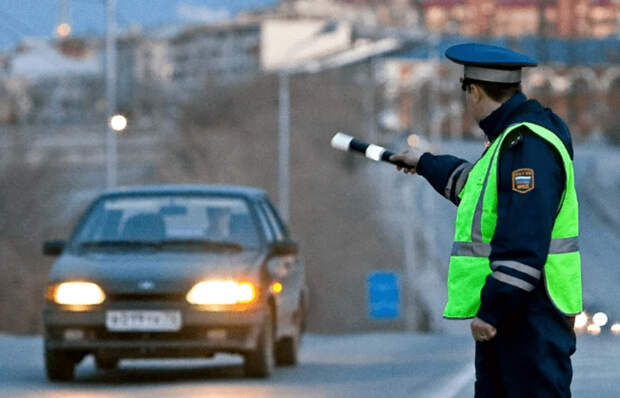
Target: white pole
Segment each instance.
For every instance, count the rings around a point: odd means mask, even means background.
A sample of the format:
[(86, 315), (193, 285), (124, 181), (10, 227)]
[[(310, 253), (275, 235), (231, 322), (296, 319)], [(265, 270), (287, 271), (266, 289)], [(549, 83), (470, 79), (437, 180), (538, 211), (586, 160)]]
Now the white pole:
[(289, 85), (290, 77), (288, 70), (283, 70), (279, 72), (279, 92), (278, 113), (279, 117), (278, 132), (278, 202), (282, 218), (287, 222), (289, 221), (290, 177), (290, 103)]
[(106, 0), (106, 21), (107, 25), (106, 34), (106, 129), (107, 133), (106, 146), (106, 177), (107, 187), (113, 187), (117, 185), (117, 148), (116, 137), (117, 133), (111, 128), (110, 123), (111, 118), (116, 112), (116, 0)]

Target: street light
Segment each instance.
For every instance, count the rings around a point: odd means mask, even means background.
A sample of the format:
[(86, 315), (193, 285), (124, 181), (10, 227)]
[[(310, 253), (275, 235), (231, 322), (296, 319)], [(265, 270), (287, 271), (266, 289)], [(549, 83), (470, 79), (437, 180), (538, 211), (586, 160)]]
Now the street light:
[(56, 31), (57, 35), (62, 38), (67, 37), (71, 32), (71, 26), (67, 23), (62, 23), (57, 26)]
[(110, 118), (109, 122), (109, 126), (110, 128), (118, 133), (122, 132), (127, 126), (127, 121), (126, 117), (120, 114), (115, 114)]

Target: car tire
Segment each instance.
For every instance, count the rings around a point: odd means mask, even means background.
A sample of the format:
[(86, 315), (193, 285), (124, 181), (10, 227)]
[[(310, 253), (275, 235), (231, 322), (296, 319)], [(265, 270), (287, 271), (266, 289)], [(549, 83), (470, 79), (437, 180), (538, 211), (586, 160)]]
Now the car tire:
[(61, 350), (56, 350), (45, 348), (45, 365), (47, 378), (52, 381), (69, 381), (73, 380), (76, 363), (72, 355)]
[(295, 332), (294, 336), (288, 336), (281, 339), (277, 342), (275, 352), (275, 358), (277, 366), (296, 366), (298, 363), (298, 359), (299, 347), (302, 334), (302, 326), (304, 322), (304, 317), (303, 306), (300, 305), (294, 316), (295, 328)]
[(95, 363), (98, 369), (103, 370), (113, 370), (117, 368), (118, 367), (119, 359), (114, 357), (108, 357), (95, 355)]
[(259, 335), (258, 342), (256, 349), (245, 354), (244, 357), (244, 372), (247, 377), (266, 378), (272, 374), (275, 365), (274, 352), (274, 336), (273, 317), (270, 315), (264, 322), (263, 326)]

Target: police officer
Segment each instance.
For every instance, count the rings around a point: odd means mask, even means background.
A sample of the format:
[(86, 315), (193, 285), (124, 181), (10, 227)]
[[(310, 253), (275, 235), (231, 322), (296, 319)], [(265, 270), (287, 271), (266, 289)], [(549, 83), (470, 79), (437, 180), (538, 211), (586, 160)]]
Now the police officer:
[(441, 194), (458, 206), (448, 279), (448, 300), (444, 312), (446, 318), (472, 318), (471, 331), (476, 343), (475, 365), (476, 369), (475, 397), (570, 397), (572, 370), (570, 356), (575, 352), (574, 315), (582, 311), (580, 257), (578, 245), (578, 206), (574, 183), (572, 142), (568, 128), (558, 116), (535, 100), (527, 99), (520, 88), (521, 68), (536, 66), (536, 62), (528, 57), (505, 48), (479, 44), (462, 44), (448, 48), (445, 55), (451, 60), (464, 66), (464, 75), (461, 81), (468, 113), (476, 120), (488, 139), (487, 148), (475, 163), (447, 155), (438, 156), (412, 148), (390, 158), (410, 165), (403, 171), (421, 175)]

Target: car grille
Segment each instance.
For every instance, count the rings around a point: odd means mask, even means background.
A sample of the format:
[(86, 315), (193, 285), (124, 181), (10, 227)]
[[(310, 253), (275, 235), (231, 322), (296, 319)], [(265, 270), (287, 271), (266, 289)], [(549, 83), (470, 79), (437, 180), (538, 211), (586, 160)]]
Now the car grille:
[(122, 301), (124, 302), (131, 301), (183, 301), (186, 295), (179, 293), (122, 293), (120, 294), (109, 294), (108, 297), (110, 301)]
[[(171, 340), (196, 340), (205, 339), (207, 332), (210, 329), (203, 327), (186, 327), (177, 332), (113, 332), (103, 329), (96, 329), (96, 338), (110, 340), (156, 340), (160, 341)], [(237, 340), (237, 339), (244, 339), (250, 329), (247, 327), (226, 327), (229, 339)], [(215, 328), (219, 329), (223, 328)]]
[[(213, 327), (215, 328), (187, 326), (176, 332), (121, 332), (109, 331), (103, 327), (88, 328), (84, 328), (86, 339), (109, 340), (136, 341), (143, 341), (147, 340), (154, 341), (202, 340), (207, 339), (207, 334), (210, 329), (215, 329), (219, 330), (224, 329), (227, 331), (227, 340), (241, 340), (245, 339), (250, 330), (250, 326), (241, 326)], [(58, 340), (63, 338), (64, 328), (51, 328), (47, 330), (47, 335)]]

